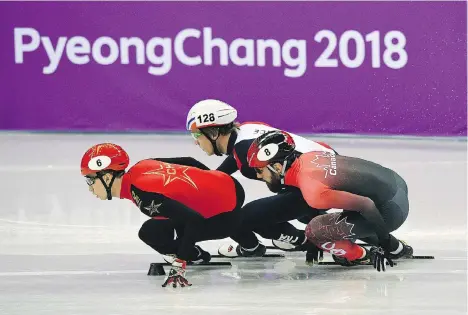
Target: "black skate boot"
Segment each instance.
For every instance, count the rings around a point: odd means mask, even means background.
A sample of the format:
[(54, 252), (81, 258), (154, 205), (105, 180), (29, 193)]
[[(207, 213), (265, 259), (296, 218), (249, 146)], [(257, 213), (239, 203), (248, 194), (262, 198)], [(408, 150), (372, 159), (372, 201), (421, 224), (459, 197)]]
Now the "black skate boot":
[[(192, 264), (208, 263), (211, 259), (211, 254), (208, 252), (203, 250), (200, 246), (196, 245), (195, 244), (195, 248), (199, 251), (198, 257), (191, 261), (187, 261), (187, 263)], [(163, 254), (162, 256), (165, 261), (170, 264), (172, 264), (176, 258), (176, 254)]]
[(208, 252), (203, 250), (200, 246), (196, 245), (195, 244), (195, 248), (199, 251), (199, 254), (197, 258), (192, 261), (193, 264), (207, 263), (210, 262), (211, 258), (211, 254)]
[(218, 250), (219, 254), (225, 257), (231, 258), (242, 257), (260, 257), (264, 256), (266, 252), (266, 248), (263, 244), (259, 244), (256, 249), (252, 251), (248, 251), (244, 249), (239, 245), (231, 245), (225, 244), (227, 245), (222, 245)]
[(406, 242), (400, 240), (401, 244), (403, 245), (403, 249), (397, 254), (390, 254), (390, 258), (393, 260), (402, 259), (412, 259), (413, 257), (413, 248), (407, 244), (406, 243)]
[(238, 245), (236, 249), (236, 252), (242, 256), (245, 257), (261, 257), (265, 255), (266, 251), (266, 246), (262, 245), (264, 244), (259, 244), (257, 248), (256, 249), (252, 251), (248, 251), (244, 249), (240, 246)]
[(333, 258), (336, 263), (343, 266), (349, 267), (359, 265), (365, 265), (371, 263), (371, 255), (370, 250), (364, 247), (361, 247), (366, 253), (364, 257), (362, 258), (351, 261), (341, 256), (332, 255)]

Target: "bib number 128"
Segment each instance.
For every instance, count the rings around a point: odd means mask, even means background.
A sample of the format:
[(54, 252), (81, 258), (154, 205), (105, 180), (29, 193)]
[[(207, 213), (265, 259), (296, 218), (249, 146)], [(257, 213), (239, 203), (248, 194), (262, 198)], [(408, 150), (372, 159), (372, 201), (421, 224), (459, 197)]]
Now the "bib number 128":
[(209, 113), (211, 114), (205, 114), (197, 116), (197, 120), (198, 119), (200, 123), (204, 123), (213, 122), (215, 121), (215, 118), (213, 113)]

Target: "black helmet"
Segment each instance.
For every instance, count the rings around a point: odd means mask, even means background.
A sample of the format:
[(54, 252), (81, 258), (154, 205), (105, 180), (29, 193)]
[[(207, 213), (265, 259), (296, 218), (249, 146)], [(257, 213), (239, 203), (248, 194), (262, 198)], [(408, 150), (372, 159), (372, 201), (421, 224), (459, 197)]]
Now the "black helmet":
[(249, 148), (247, 156), (249, 167), (256, 168), (261, 168), (277, 162), (281, 163), (293, 154), (295, 150), (295, 143), (291, 135), (284, 131), (278, 130), (270, 131), (256, 138)]

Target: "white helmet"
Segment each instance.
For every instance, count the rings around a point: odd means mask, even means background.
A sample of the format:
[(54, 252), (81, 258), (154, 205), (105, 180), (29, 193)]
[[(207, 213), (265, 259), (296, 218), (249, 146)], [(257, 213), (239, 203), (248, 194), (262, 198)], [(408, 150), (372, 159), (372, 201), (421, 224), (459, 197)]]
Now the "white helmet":
[(218, 100), (211, 99), (207, 99), (199, 102), (192, 106), (187, 116), (186, 126), (187, 130), (192, 131), (195, 129), (218, 126), (226, 125), (234, 122), (237, 117), (237, 110), (228, 104)]

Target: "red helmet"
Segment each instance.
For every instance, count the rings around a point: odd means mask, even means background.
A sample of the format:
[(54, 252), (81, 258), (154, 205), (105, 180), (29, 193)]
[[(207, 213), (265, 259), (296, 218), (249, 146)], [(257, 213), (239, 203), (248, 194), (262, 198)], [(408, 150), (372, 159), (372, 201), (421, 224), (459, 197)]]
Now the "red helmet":
[(249, 148), (247, 156), (249, 167), (256, 168), (261, 168), (277, 162), (282, 162), (290, 156), (295, 151), (295, 143), (291, 135), (286, 132), (279, 130), (273, 130), (275, 131), (270, 131), (256, 138)]
[(118, 145), (110, 143), (104, 143), (95, 145), (86, 151), (82, 158), (81, 163), (81, 174), (84, 176), (106, 170), (121, 171), (125, 170), (129, 164), (129, 157), (127, 153)]

